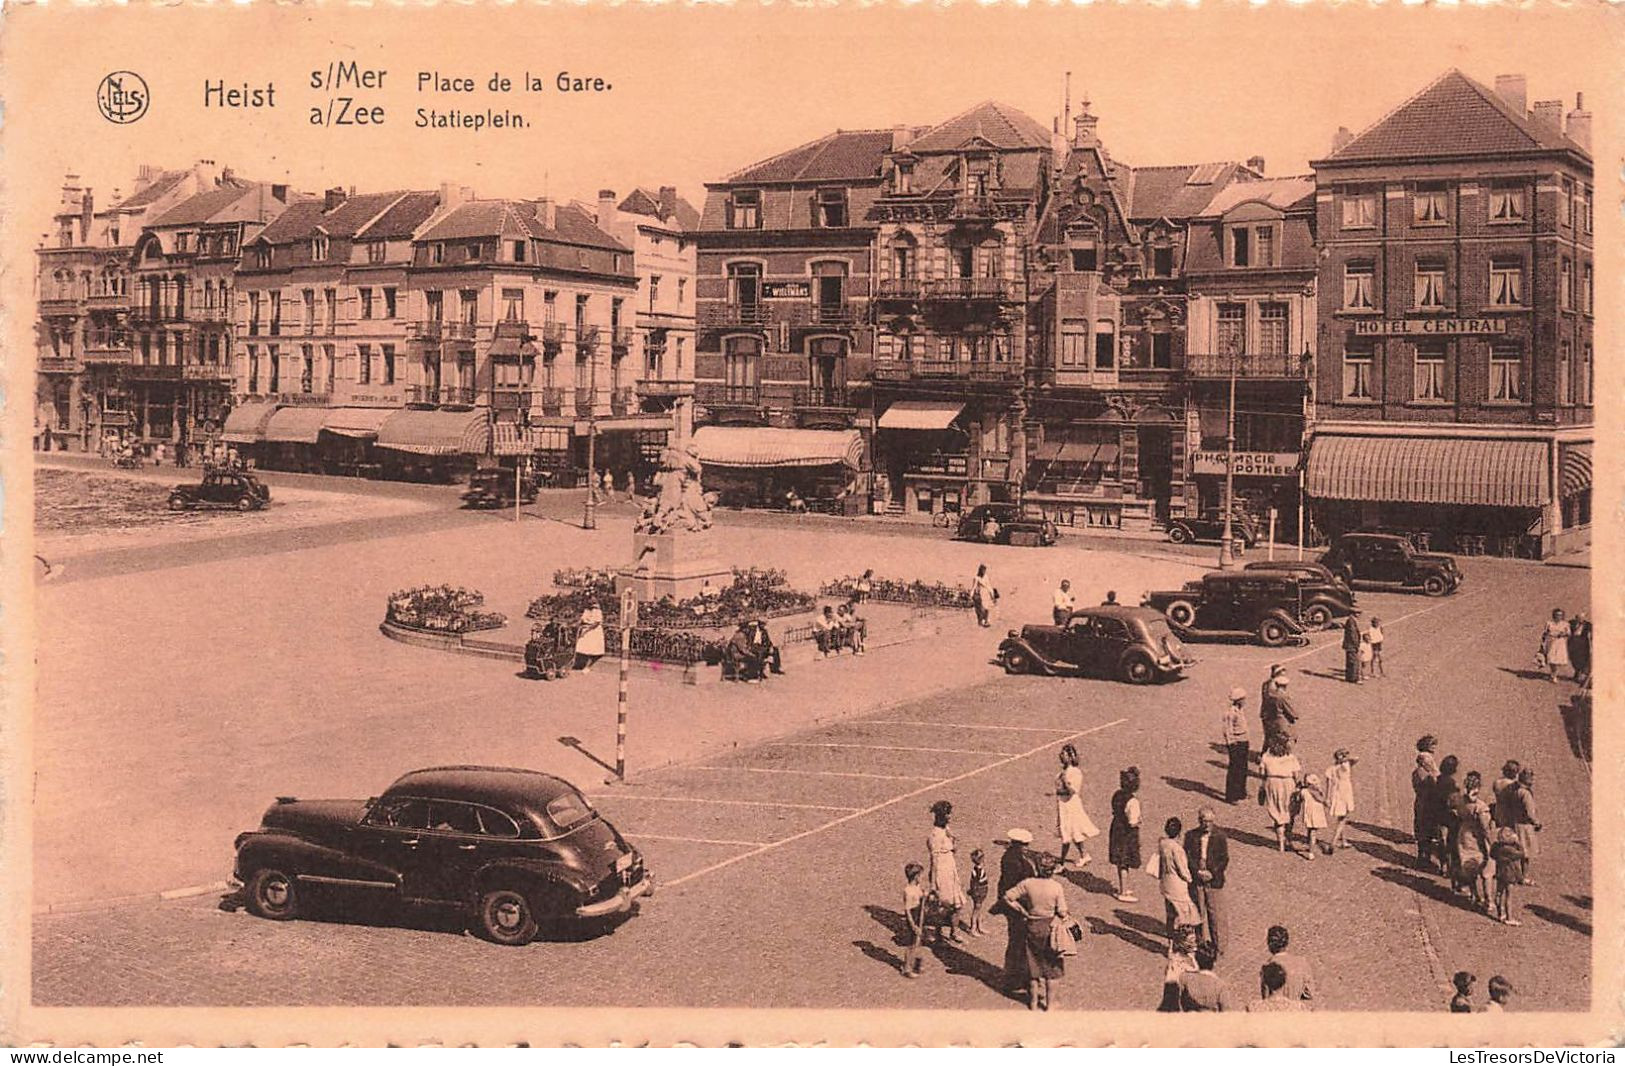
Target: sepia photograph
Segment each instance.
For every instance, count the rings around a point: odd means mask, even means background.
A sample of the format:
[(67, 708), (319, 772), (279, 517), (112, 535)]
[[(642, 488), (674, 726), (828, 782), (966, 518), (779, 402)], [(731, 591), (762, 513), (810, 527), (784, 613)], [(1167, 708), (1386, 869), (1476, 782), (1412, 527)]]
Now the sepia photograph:
[(7, 5), (0, 58), (6, 534), (2, 1041), (11, 1044), (744, 1044), (1615, 1046), (1622, 1037), (1619, 473), (1620, 51), (1618, 12), (1574, 7), (440, 5), (399, 7)]

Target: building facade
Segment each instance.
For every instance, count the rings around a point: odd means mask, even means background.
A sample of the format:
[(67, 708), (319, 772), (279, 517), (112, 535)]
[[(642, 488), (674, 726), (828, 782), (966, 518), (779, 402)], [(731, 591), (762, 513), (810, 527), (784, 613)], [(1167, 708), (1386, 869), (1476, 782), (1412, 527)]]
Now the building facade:
[(1451, 70), (1371, 127), (1315, 163), (1318, 234), (1321, 247), (1316, 421), (1306, 476), (1317, 523), (1325, 534), (1372, 523), (1430, 531), (1433, 545), (1463, 552), (1546, 555), (1589, 538), (1594, 349), (1593, 172), (1589, 150), (1590, 120), (1578, 97), (1565, 122), (1562, 101), (1543, 101), (1528, 110), (1523, 77), (1501, 77), (1493, 90)]

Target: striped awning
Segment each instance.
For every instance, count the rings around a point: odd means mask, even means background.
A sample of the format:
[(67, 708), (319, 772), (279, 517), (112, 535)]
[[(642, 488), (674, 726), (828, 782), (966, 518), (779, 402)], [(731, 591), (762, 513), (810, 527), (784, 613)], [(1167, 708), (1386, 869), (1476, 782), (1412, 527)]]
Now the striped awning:
[(840, 464), (855, 469), (862, 469), (865, 442), (857, 431), (785, 429), (765, 427), (731, 427), (707, 426), (696, 430), (691, 439), (703, 464), (744, 468), (813, 467)]
[(263, 440), (266, 425), (277, 409), (276, 403), (243, 403), (231, 410), (226, 418), (220, 437), (223, 442), (239, 444), (255, 443)]
[(899, 430), (944, 430), (950, 428), (953, 422), (964, 410), (964, 404), (958, 404), (918, 400), (899, 400), (892, 403), (880, 416), (876, 428)]
[(342, 407), (331, 409), (321, 427), (322, 431), (348, 437), (363, 438), (373, 438), (377, 436), (383, 424), (398, 409), (390, 407)]
[(465, 411), (409, 409), (396, 410), (379, 430), (376, 447), (415, 454), (438, 456), (461, 454), (485, 454), (489, 440), (488, 408), (478, 408)]
[(1593, 474), (1592, 445), (1587, 443), (1561, 445), (1559, 465), (1560, 485), (1560, 495), (1565, 498), (1577, 495), (1593, 487)]
[(1551, 500), (1547, 444), (1541, 441), (1462, 438), (1371, 437), (1318, 435), (1312, 443), (1305, 476), (1306, 494), (1318, 498), (1414, 503), (1525, 507), (1540, 507)]
[(327, 407), (291, 406), (282, 408), (273, 413), (265, 425), (263, 440), (268, 443), (287, 443), (316, 444), (320, 433), (331, 412)]
[(559, 451), (568, 450), (570, 446), (570, 432), (567, 427), (549, 426), (534, 426), (526, 430), (511, 422), (503, 422), (494, 426), (493, 454), (500, 456), (530, 455), (538, 451)]

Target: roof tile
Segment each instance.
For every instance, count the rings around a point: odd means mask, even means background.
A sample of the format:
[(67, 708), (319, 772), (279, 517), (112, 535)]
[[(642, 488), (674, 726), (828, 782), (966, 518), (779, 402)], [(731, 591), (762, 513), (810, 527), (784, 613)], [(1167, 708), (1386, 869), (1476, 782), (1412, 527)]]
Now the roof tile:
[(1588, 152), (1557, 129), (1511, 107), (1492, 90), (1452, 68), (1329, 157), (1329, 162), (1360, 161), (1394, 157), (1457, 155), (1490, 155), (1511, 151), (1545, 150)]

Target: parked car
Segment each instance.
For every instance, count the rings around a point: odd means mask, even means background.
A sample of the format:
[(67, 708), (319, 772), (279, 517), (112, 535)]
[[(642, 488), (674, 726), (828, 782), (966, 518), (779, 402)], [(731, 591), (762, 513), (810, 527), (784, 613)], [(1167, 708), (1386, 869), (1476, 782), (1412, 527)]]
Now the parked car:
[[(1222, 541), (1224, 522), (1222, 509), (1208, 509), (1194, 516), (1187, 516), (1170, 520), (1168, 528), (1168, 537), (1173, 543), (1182, 544), (1197, 541)], [(1259, 538), (1258, 526), (1249, 514), (1239, 510), (1232, 510), (1232, 534), (1236, 542), (1249, 549), (1255, 545)]]
[[(1036, 508), (1018, 503), (1002, 502), (977, 505), (960, 516), (954, 534), (956, 539), (978, 540), (983, 542), (1027, 546), (1052, 546), (1058, 538), (1057, 527)], [(996, 530), (990, 540), (987, 534), (988, 524), (991, 519)]]
[(1407, 537), (1399, 534), (1362, 531), (1342, 534), (1320, 558), (1320, 563), (1341, 576), (1352, 587), (1359, 584), (1420, 590), (1431, 596), (1444, 596), (1459, 588), (1464, 578), (1454, 559), (1448, 555), (1423, 553), (1416, 551)]
[(303, 800), (281, 796), (264, 814), (260, 828), (237, 836), (234, 876), (244, 887), (247, 908), (260, 917), (284, 921), (303, 915), (311, 889), (338, 888), (404, 902), (461, 909), (470, 928), (497, 944), (516, 946), (532, 941), (541, 929), (631, 914), (635, 900), (652, 892), (654, 883), (639, 852), (566, 780), (533, 770), (447, 765), (406, 773), (377, 798), (366, 800)]
[(249, 473), (229, 470), (208, 470), (199, 483), (178, 484), (173, 488), (168, 498), (168, 509), (176, 511), (204, 508), (234, 508), (240, 511), (256, 510), (268, 506), (271, 496), (268, 486)]
[(1296, 576), (1281, 573), (1234, 571), (1211, 573), (1177, 591), (1147, 593), (1144, 604), (1162, 612), (1180, 638), (1192, 640), (1253, 640), (1274, 648), (1289, 643), (1305, 643), (1303, 615), (1305, 604), (1304, 590)]
[(1061, 674), (1107, 678), (1138, 685), (1177, 679), (1194, 661), (1159, 612), (1142, 607), (1104, 606), (1074, 611), (1064, 625), (1028, 625), (1011, 632), (999, 647), (998, 660), (1008, 673)]
[(1242, 571), (1252, 573), (1279, 573), (1297, 577), (1303, 596), (1303, 604), (1299, 619), (1310, 628), (1321, 628), (1335, 619), (1358, 613), (1356, 597), (1342, 578), (1316, 562), (1249, 562)]
[(1244, 564), (1243, 570), (1263, 570), (1298, 574), (1305, 579), (1348, 588), (1342, 575), (1317, 562), (1305, 560), (1262, 560)]
[[(514, 470), (500, 467), (483, 467), (471, 472), (469, 486), (461, 495), (465, 506), (471, 508), (500, 508), (513, 506), (515, 501), (516, 479)], [(538, 491), (536, 481), (528, 476), (521, 476), (518, 485), (519, 500), (526, 505), (536, 502)]]

